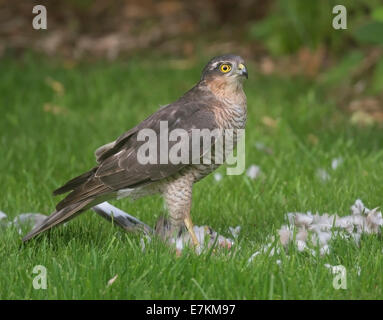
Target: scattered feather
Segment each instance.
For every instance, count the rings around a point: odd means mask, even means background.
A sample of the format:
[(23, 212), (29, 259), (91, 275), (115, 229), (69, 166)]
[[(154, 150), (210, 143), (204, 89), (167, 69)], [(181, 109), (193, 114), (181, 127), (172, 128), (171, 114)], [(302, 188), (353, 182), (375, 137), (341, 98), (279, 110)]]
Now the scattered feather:
[(0, 220), (2, 220), (7, 218), (7, 216), (4, 212), (0, 211)]
[(320, 254), (321, 256), (328, 255), (330, 253), (330, 249), (328, 245), (324, 245), (324, 246), (320, 248)]
[(280, 241), (283, 246), (286, 246), (293, 238), (293, 231), (287, 226), (285, 225), (281, 227), (281, 228), (278, 232), (280, 237)]
[(256, 142), (255, 144), (255, 148), (260, 151), (264, 152), (268, 154), (273, 154), (273, 150), (265, 145), (264, 143), (260, 142)]
[(48, 216), (38, 213), (24, 213), (17, 216), (11, 221), (6, 221), (8, 216), (4, 213), (0, 211), (0, 222), (2, 227), (8, 227), (14, 225), (17, 229), (20, 235), (23, 231), (23, 227), (35, 227), (42, 223), (46, 218)]
[(4, 212), (0, 211), (0, 227), (3, 228), (8, 226), (8, 224), (6, 220), (7, 220), (7, 216)]
[(246, 174), (249, 178), (254, 180), (255, 179), (260, 175), (261, 171), (259, 166), (252, 164), (254, 165), (252, 165), (247, 169)]
[(321, 255), (325, 255), (330, 253), (329, 242), (339, 236), (344, 239), (349, 239), (353, 240), (358, 244), (363, 233), (370, 234), (378, 234), (383, 226), (383, 222), (382, 213), (376, 208), (371, 210), (365, 207), (362, 201), (358, 199), (351, 207), (351, 215), (340, 217), (336, 214), (330, 215), (326, 213), (321, 215), (317, 213), (314, 216), (311, 212), (303, 213), (291, 213), (285, 214), (289, 225), (283, 225), (278, 232), (280, 243), (285, 247), (294, 240), (295, 233), (295, 245), (299, 251), (304, 251), (308, 249), (312, 252), (308, 244), (318, 247)]
[(15, 217), (13, 221), (9, 224), (13, 224), (17, 229), (20, 235), (23, 231), (22, 228), (25, 227), (31, 227), (33, 228), (39, 225), (45, 220), (47, 216), (39, 213), (24, 213)]
[(107, 287), (111, 286), (116, 280), (118, 278), (118, 274), (117, 274), (107, 282)]
[(239, 226), (235, 226), (237, 227), (229, 227), (229, 231), (235, 240), (236, 239), (237, 239), (240, 233), (241, 229), (241, 227)]
[(316, 173), (317, 176), (322, 182), (326, 182), (330, 180), (331, 178), (329, 174), (325, 169), (321, 168), (319, 168)]
[(221, 173), (215, 173), (214, 176), (215, 181), (219, 182), (220, 181), (224, 178), (223, 177)]
[(337, 158), (332, 159), (331, 166), (332, 169), (335, 170), (343, 163), (343, 158), (339, 157)]
[(255, 257), (261, 254), (261, 252), (260, 251), (256, 251), (256, 252), (252, 254), (250, 258), (248, 259), (248, 263), (252, 263), (250, 262), (254, 261)]
[(34, 227), (38, 225), (43, 222), (46, 218), (48, 216), (38, 213), (24, 213), (19, 215), (14, 218), (13, 223), (15, 226), (20, 227), (27, 225), (30, 225)]
[(280, 253), (281, 252), (279, 247), (276, 247), (274, 236), (269, 239), (270, 241), (265, 245), (264, 245), (257, 251), (253, 254), (251, 256), (248, 260), (248, 263), (251, 263), (255, 258), (257, 256), (261, 254), (266, 254), (270, 257), (274, 256), (275, 255), (279, 255)]
[(142, 252), (145, 252), (146, 248), (146, 245), (151, 243), (151, 237), (149, 235), (145, 234), (140, 240), (140, 244)]
[(307, 248), (306, 242), (301, 240), (296, 240), (296, 244), (298, 251), (302, 252), (303, 251)]

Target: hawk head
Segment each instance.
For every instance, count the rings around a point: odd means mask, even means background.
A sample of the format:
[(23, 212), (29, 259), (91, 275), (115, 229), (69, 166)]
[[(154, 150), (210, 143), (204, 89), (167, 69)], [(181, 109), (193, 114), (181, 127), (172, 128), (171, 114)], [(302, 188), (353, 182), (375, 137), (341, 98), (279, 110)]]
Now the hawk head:
[(243, 81), (244, 77), (248, 78), (248, 74), (242, 57), (231, 54), (220, 56), (212, 58), (203, 70), (201, 80), (212, 81), (216, 80), (223, 81), (228, 83), (239, 82)]

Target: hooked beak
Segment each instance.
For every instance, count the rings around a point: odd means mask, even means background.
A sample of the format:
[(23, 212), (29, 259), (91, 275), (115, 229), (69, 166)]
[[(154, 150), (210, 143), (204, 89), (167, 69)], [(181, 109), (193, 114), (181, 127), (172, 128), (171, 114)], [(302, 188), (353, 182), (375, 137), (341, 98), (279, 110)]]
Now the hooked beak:
[(245, 76), (248, 80), (248, 73), (246, 68), (244, 64), (241, 63), (238, 65), (239, 75)]

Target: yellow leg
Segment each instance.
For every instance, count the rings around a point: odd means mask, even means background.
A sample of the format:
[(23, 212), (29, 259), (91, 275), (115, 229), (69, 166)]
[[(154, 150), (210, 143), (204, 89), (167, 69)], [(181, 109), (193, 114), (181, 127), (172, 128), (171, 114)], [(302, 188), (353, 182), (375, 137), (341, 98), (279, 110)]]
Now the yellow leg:
[(193, 224), (189, 213), (186, 218), (185, 217), (184, 222), (191, 237), (194, 245), (197, 247), (201, 246), (200, 245), (196, 235), (194, 231), (194, 229)]

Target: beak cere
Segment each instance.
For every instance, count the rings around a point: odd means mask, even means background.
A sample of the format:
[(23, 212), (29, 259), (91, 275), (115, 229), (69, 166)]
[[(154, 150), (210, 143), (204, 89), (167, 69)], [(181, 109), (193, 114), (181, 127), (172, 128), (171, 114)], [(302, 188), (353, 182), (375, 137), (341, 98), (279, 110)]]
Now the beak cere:
[(248, 73), (246, 67), (245, 68), (244, 64), (240, 63), (238, 66), (239, 72), (239, 74), (245, 76), (248, 80)]

